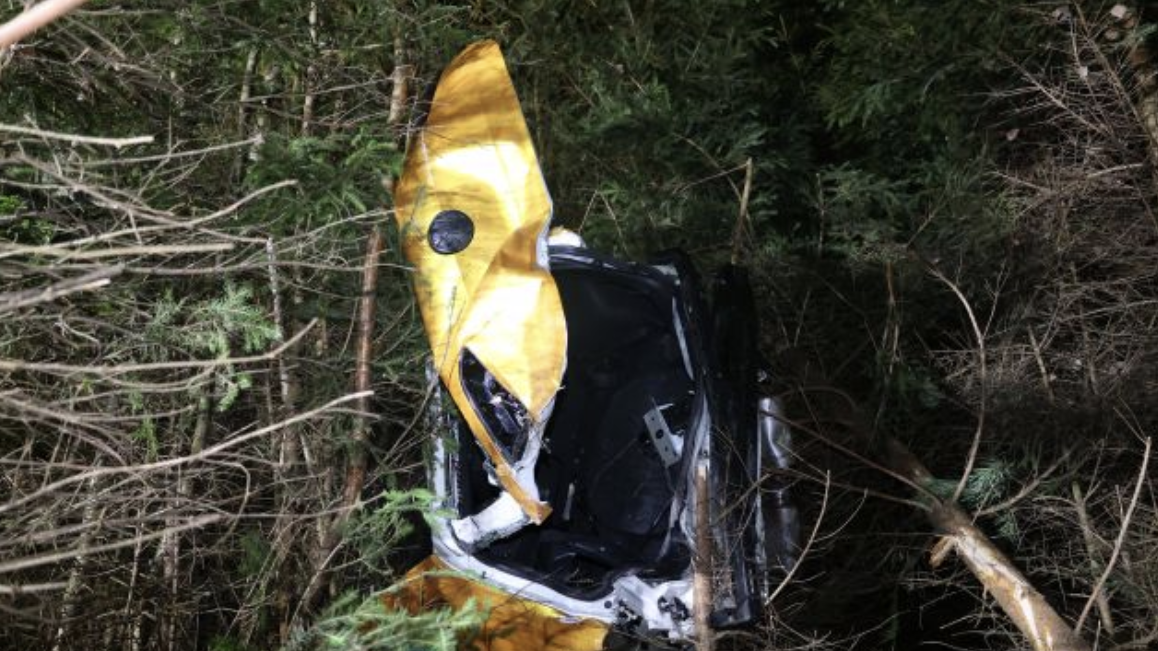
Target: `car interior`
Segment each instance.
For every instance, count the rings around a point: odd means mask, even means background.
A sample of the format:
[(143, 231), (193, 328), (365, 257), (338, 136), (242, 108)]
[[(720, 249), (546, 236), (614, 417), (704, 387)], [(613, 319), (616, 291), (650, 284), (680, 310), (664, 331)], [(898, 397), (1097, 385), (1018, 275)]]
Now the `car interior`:
[[(632, 570), (643, 578), (678, 579), (690, 563), (689, 547), (673, 517), (673, 500), (680, 494), (686, 471), (683, 444), (692, 421), (698, 386), (677, 319), (680, 296), (676, 278), (655, 268), (589, 256), (580, 256), (552, 255), (552, 272), (561, 295), (568, 331), (567, 368), (545, 434), (535, 473), (541, 499), (552, 506), (552, 514), (539, 526), (532, 525), (474, 552), (480, 560), (577, 598), (594, 598), (606, 593), (616, 578)], [(485, 456), (464, 424), (459, 423), (458, 508), (460, 517), (478, 512), (499, 496), (498, 489), (488, 481)], [(492, 432), (501, 446), (521, 446), (522, 414), (513, 407), (483, 418), (490, 428), (512, 428), (505, 432)], [(495, 386), (485, 367), (463, 365), (463, 379), (477, 396), (482, 387)], [(501, 397), (482, 399), (502, 407)]]

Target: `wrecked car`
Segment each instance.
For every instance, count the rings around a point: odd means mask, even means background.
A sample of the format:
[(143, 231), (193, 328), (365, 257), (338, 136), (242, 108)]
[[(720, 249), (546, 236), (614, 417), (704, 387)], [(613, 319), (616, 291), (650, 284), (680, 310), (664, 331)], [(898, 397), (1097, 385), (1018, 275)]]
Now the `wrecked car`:
[[(499, 46), (487, 40), (468, 47), (444, 70), (416, 127), (394, 195), (403, 252), (414, 267), (414, 285), (439, 386), (431, 405), (436, 423), (429, 477), (440, 507), (433, 530), (433, 554), (395, 589), (395, 601), (413, 609), (439, 604), (459, 606), (472, 598), (490, 610), (479, 648), (598, 650), (611, 630), (679, 642), (697, 638), (697, 604), (710, 628), (740, 627), (758, 620), (771, 589), (795, 561), (798, 527), (785, 482), (767, 471), (789, 465), (789, 434), (772, 399), (762, 395), (752, 301), (744, 270), (726, 266), (705, 289), (688, 259), (675, 251), (638, 264), (591, 251), (577, 234), (552, 226), (552, 202)], [(695, 573), (710, 558), (713, 570), (696, 595)], [(708, 522), (697, 522), (696, 504), (703, 504)]]

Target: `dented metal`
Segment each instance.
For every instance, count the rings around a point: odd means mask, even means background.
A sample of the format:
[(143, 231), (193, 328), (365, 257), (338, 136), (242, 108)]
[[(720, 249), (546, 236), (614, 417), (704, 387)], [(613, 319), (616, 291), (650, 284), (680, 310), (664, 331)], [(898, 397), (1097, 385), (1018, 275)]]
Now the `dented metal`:
[[(391, 592), (389, 603), (415, 610), (439, 603), (460, 607), (471, 597), (488, 604), (516, 603), (520, 612), (496, 606), (485, 629), (508, 636), (491, 648), (597, 650), (610, 628), (685, 641), (697, 636), (692, 565), (698, 530), (712, 533), (702, 547), (719, 552), (722, 575), (734, 581), (710, 601), (712, 626), (738, 626), (755, 620), (770, 570), (792, 565), (799, 528), (785, 482), (762, 484), (764, 468), (787, 468), (791, 461), (791, 436), (776, 415), (778, 406), (753, 394), (756, 376), (744, 359), (757, 354), (750, 329), (741, 328), (746, 284), (732, 279), (708, 309), (689, 261), (677, 254), (640, 265), (593, 253), (576, 233), (550, 227), (551, 201), (498, 45), (486, 41), (469, 47), (442, 73), (425, 121), (413, 138), (396, 194), (396, 215), (406, 256), (414, 266), (415, 293), (432, 350), (432, 376), (437, 375), (430, 482), (438, 501), (432, 533), (434, 555)], [(694, 491), (697, 469), (710, 475), (709, 523), (696, 522)]]
[(551, 201), (502, 55), (496, 43), (485, 41), (470, 46), (443, 71), (423, 128), (416, 133), (395, 191), (395, 212), (406, 257), (413, 263), (415, 292), (439, 376), (494, 466), (496, 478), (531, 522), (541, 522), (551, 510), (538, 499), (532, 471), (539, 444), (531, 438), (518, 459), (508, 460), (472, 405), (463, 385), (461, 369), (464, 353), (472, 354), (526, 410), (533, 424), (547, 421), (565, 366), (566, 332), (560, 300), (544, 254), (551, 215)]

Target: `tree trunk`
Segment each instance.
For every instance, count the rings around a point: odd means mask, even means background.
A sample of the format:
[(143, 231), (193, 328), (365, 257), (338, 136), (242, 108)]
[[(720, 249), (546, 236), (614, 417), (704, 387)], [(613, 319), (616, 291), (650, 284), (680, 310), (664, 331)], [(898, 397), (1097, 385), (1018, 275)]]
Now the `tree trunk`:
[(79, 552), (73, 563), (61, 602), (58, 626), (52, 651), (64, 651), (70, 648), (72, 622), (75, 617), (80, 593), (84, 580), (84, 574), (87, 563), (87, 547), (100, 526), (92, 524), (104, 516), (104, 510), (97, 516), (97, 494), (98, 486), (95, 477), (86, 482), (86, 489), (89, 496), (83, 511), (82, 521), (85, 526), (78, 547)]
[(318, 56), (318, 5), (316, 0), (312, 0), (309, 4), (308, 22), (310, 43), (312, 51), (309, 63), (306, 68), (302, 85), (304, 94), (303, 99), (301, 129), (301, 136), (309, 136), (314, 118), (315, 95), (314, 86), (317, 69), (316, 57)]
[[(340, 530), (355, 508), (364, 488), (367, 472), (366, 444), (370, 430), (370, 416), (371, 406), (368, 394), (357, 401), (358, 411), (351, 434), (341, 503), (337, 514), (326, 526), (312, 555), (314, 572), (301, 601), (308, 606), (324, 583), (323, 579), (329, 559), (338, 542)], [(377, 225), (372, 225), (367, 240), (362, 271), (362, 284), (358, 312), (354, 385), (356, 392), (369, 391), (372, 385), (371, 366), (374, 333), (375, 295), (379, 273), (379, 261), (383, 246), (383, 236)], [(394, 41), (394, 68), (391, 74), (393, 85), (387, 125), (392, 128), (401, 122), (407, 97), (410, 66), (404, 64), (404, 40), (397, 34)], [(387, 174), (382, 184), (389, 193), (393, 191), (393, 178)]]

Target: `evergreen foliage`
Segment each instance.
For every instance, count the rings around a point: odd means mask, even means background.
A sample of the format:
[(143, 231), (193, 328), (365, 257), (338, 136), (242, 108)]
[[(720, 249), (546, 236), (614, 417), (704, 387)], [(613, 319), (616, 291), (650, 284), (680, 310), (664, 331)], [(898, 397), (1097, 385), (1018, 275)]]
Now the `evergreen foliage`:
[[(557, 221), (576, 229), (595, 247), (639, 258), (675, 245), (689, 250), (705, 270), (734, 257), (750, 265), (758, 288), (765, 347), (803, 444), (797, 481), (807, 517), (826, 532), (772, 612), (788, 624), (722, 641), (736, 649), (829, 643), (833, 648), (902, 648), (926, 640), (970, 648), (1017, 647), (1018, 640), (983, 633), (993, 622), (958, 619), (977, 597), (967, 578), (926, 567), (927, 527), (905, 502), (908, 489), (824, 441), (867, 455), (868, 443), (845, 439), (850, 421), (909, 444), (936, 474), (926, 489), (959, 499), (1073, 621), (1103, 570), (1110, 617), (1096, 612), (1083, 625), (1124, 648), (1153, 644), (1155, 503), (1148, 492), (1131, 523), (1122, 515), (1155, 423), (1154, 195), (1158, 110), (1152, 81), (1156, 32), (1149, 7), (1082, 2), (1049, 5), (982, 0), (677, 1), (313, 2), (242, 0), (214, 3), (94, 2), (0, 56), (0, 123), (35, 132), (0, 131), (0, 457), (0, 647), (446, 649), (477, 626), (481, 613), (435, 611), (414, 619), (383, 611), (378, 595), (420, 548), (420, 514), (432, 504), (421, 478), (424, 345), (401, 254), (388, 245), (375, 298), (372, 424), (364, 439), (344, 399), (353, 385), (355, 320), (365, 236), (388, 218), (389, 198), (380, 181), (401, 165), (405, 128), (386, 125), (394, 65), (412, 64), (416, 97), (465, 43), (485, 36), (502, 42), (552, 191)], [(360, 511), (334, 519), (346, 471), (362, 451), (371, 459)], [(109, 138), (155, 137), (150, 145), (108, 146), (34, 131)], [(799, 357), (826, 379), (823, 387), (787, 382)], [(41, 293), (88, 274), (99, 284), (44, 299)], [(832, 470), (834, 498), (820, 513), (822, 471)], [(960, 479), (976, 431), (982, 434), (973, 471)], [(855, 397), (864, 407), (851, 417), (839, 396)], [(26, 569), (8, 570), (8, 558), (37, 561)], [(23, 5), (0, 2), (2, 18)]]

